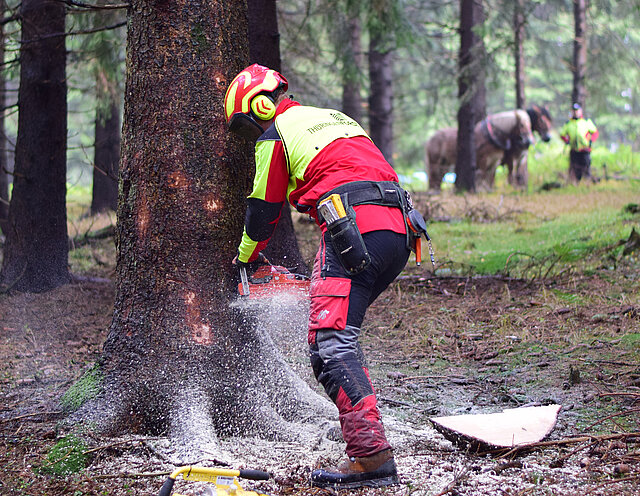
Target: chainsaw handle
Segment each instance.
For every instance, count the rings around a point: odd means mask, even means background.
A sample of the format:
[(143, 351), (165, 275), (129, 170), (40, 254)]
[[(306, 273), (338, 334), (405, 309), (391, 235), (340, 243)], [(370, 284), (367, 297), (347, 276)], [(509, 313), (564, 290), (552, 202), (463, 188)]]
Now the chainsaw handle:
[(170, 496), (171, 493), (175, 482), (175, 478), (168, 477), (165, 481), (160, 491), (158, 496)]
[(269, 480), (270, 476), (268, 472), (258, 470), (246, 469), (239, 469), (239, 477), (251, 480)]

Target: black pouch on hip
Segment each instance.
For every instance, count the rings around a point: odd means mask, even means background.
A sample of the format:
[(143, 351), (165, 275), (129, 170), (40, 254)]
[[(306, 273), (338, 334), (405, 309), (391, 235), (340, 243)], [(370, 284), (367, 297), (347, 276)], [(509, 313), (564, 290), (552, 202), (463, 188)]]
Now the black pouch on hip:
[(326, 223), (332, 244), (345, 270), (351, 275), (358, 274), (368, 266), (371, 260), (359, 229), (355, 221), (355, 211), (351, 207), (346, 212), (339, 194), (332, 194), (318, 204), (318, 211)]

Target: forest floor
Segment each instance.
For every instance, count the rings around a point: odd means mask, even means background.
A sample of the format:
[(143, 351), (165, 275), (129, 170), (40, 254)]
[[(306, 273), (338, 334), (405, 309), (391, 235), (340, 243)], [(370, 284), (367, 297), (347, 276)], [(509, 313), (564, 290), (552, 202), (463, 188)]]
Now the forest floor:
[[(362, 344), (368, 358), (389, 438), (394, 446), (401, 484), (390, 488), (357, 490), (353, 494), (417, 495), (605, 495), (636, 495), (640, 493), (640, 308), (638, 297), (638, 253), (618, 262), (616, 270), (603, 269), (585, 274), (573, 273), (551, 280), (529, 281), (499, 277), (435, 277), (427, 270), (410, 267), (371, 307), (363, 328)], [(114, 296), (113, 274), (115, 259), (112, 239), (94, 242), (85, 252), (90, 261), (73, 269), (78, 276), (73, 283), (43, 294), (0, 294), (0, 495), (155, 495), (172, 468), (171, 459), (162, 453), (169, 440), (161, 438), (125, 437), (114, 439), (94, 437), (79, 451), (71, 443), (60, 449), (61, 396), (98, 358), (110, 323)], [(557, 422), (545, 444), (506, 453), (476, 453), (441, 436), (428, 419), (444, 415), (493, 413), (504, 409), (547, 404), (562, 405)], [(335, 440), (327, 451), (310, 457), (306, 446), (245, 440), (246, 468), (269, 470), (275, 477), (269, 482), (241, 482), (245, 488), (276, 495), (316, 495), (329, 493), (309, 486), (308, 475), (314, 464), (338, 461), (343, 445)], [(65, 475), (56, 475), (56, 460), (68, 461), (77, 455), (87, 468)], [(210, 494), (201, 483), (178, 482), (175, 490), (185, 495)], [(309, 256), (314, 242), (306, 240), (307, 226), (297, 220), (302, 236), (302, 248)], [(211, 465), (220, 461), (212, 458), (200, 462)]]

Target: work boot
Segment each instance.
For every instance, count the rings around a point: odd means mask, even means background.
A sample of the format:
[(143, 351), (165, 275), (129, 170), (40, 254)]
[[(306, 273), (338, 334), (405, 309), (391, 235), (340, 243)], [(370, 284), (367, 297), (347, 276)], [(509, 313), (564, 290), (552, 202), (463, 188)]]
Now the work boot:
[(365, 457), (351, 457), (334, 468), (314, 470), (311, 475), (311, 485), (319, 487), (328, 487), (336, 489), (352, 489), (360, 487), (381, 487), (399, 483), (395, 462), (391, 449), (387, 449), (373, 455)]

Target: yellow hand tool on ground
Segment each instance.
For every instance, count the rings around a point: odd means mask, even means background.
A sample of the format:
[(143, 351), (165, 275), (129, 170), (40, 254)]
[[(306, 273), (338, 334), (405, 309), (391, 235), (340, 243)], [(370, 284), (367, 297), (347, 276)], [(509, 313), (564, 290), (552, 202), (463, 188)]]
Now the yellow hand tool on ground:
[[(253, 480), (267, 480), (271, 477), (269, 473), (257, 470), (239, 470), (193, 466), (189, 465), (176, 468), (165, 481), (160, 491), (159, 496), (170, 496), (177, 477), (181, 475), (184, 480), (193, 481), (211, 482), (214, 486), (209, 493), (213, 496), (267, 496), (253, 491), (246, 491), (242, 488), (237, 480), (238, 477)], [(180, 496), (177, 493), (173, 496)]]

